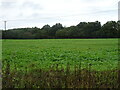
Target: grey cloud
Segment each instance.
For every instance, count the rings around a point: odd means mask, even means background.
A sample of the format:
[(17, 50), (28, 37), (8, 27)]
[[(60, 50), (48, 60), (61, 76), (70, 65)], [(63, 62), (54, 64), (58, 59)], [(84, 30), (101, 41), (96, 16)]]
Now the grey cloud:
[(44, 9), (39, 5), (41, 4), (37, 4), (32, 2), (24, 2), (22, 5), (22, 7), (26, 7), (34, 9)]
[[(99, 0), (82, 0), (80, 1), (87, 2), (95, 2)], [(104, 1), (105, 0), (103, 0), (103, 1)]]
[(1, 7), (4, 8), (13, 8), (16, 4), (16, 2), (1, 2)]
[(118, 20), (120, 20), (120, 0), (118, 3)]

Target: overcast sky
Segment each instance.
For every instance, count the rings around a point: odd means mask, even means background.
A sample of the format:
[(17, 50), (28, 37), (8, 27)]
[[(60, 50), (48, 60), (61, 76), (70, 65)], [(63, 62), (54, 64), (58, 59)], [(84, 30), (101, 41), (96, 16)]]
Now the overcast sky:
[(93, 22), (98, 20), (99, 21), (103, 24), (107, 22), (112, 20), (117, 21), (118, 19), (118, 4), (119, 0), (0, 0), (0, 29), (4, 29), (4, 23), (3, 21), (7, 20), (7, 29), (13, 28), (28, 27), (33, 27), (37, 26), (37, 27), (41, 28), (43, 25), (48, 24), (51, 26), (55, 24), (56, 23), (60, 23), (64, 26), (67, 26), (76, 25), (80, 22)]

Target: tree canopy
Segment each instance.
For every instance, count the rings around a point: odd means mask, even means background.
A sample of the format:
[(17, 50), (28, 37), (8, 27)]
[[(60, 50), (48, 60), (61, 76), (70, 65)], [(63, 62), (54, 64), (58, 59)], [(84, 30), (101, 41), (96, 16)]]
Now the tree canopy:
[(119, 29), (120, 21), (109, 21), (103, 25), (100, 25), (102, 24), (98, 21), (94, 21), (96, 22), (80, 22), (78, 25), (74, 26), (67, 27), (63, 27), (63, 25), (59, 23), (57, 23), (51, 27), (48, 24), (43, 26), (41, 29), (37, 27), (29, 28), (20, 28), (5, 30), (7, 31), (2, 30), (2, 38), (5, 39), (42, 39), (59, 38), (118, 38), (119, 36), (118, 37)]

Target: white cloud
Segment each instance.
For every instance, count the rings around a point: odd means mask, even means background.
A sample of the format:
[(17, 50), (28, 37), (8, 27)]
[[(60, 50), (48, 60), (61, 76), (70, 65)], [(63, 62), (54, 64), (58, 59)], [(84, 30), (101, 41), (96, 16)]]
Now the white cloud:
[[(118, 18), (118, 13), (117, 15), (118, 9), (117, 11), (118, 5), (118, 1), (120, 0), (0, 0), (0, 10), (1, 14), (0, 15), (0, 19), (1, 21), (8, 20), (14, 20), (12, 21), (8, 21), (7, 27), (9, 28), (20, 27), (35, 27), (33, 26), (41, 27), (45, 24), (49, 24), (52, 25), (58, 22), (62, 23), (62, 24), (67, 26), (74, 25), (78, 24), (79, 22), (86, 21), (95, 21), (97, 20), (102, 22), (102, 24), (110, 20), (117, 20)], [(3, 29), (4, 25), (3, 26), (3, 22), (0, 22), (0, 28)]]

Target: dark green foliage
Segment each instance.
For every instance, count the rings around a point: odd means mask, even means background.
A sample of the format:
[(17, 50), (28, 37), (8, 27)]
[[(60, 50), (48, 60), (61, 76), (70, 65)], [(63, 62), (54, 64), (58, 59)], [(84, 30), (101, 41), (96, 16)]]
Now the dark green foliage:
[(118, 27), (116, 22), (114, 21), (110, 21), (108, 22), (102, 26), (102, 28), (100, 32), (101, 36), (104, 37), (108, 37), (106, 38), (113, 37), (118, 37)]
[(61, 30), (59, 29), (63, 29), (63, 28), (62, 24), (58, 23), (56, 23), (56, 24), (52, 26), (50, 32), (49, 30), (49, 35), (53, 37), (54, 39), (55, 37), (56, 31)]
[[(36, 69), (29, 71), (28, 72), (26, 67), (26, 71), (17, 71), (17, 70), (15, 67), (11, 72), (10, 68), (10, 64), (8, 63), (6, 63), (6, 68), (3, 73), (2, 75), (3, 75), (2, 85), (3, 89), (6, 88), (118, 88), (119, 84), (118, 79), (118, 70), (106, 71), (91, 71), (90, 67), (89, 65), (89, 70), (84, 69), (80, 69), (81, 66), (75, 66), (74, 70), (71, 71), (70, 65), (68, 64), (67, 63), (67, 67), (65, 70), (63, 67), (59, 68), (58, 64), (54, 65), (52, 65), (49, 69), (49, 70), (40, 69)], [(27, 67), (30, 68), (32, 67)]]
[(81, 22), (77, 25), (75, 26), (71, 26), (66, 28), (61, 25), (63, 24), (57, 23), (51, 27), (48, 25), (44, 25), (41, 29), (36, 27), (32, 28), (24, 28), (12, 29), (5, 31), (3, 31), (3, 35), (2, 38), (5, 39), (40, 39), (57, 38), (116, 38), (120, 35), (118, 35), (119, 27), (119, 21), (117, 22), (113, 21), (109, 21), (105, 24), (102, 27), (100, 22), (96, 21), (97, 22)]

